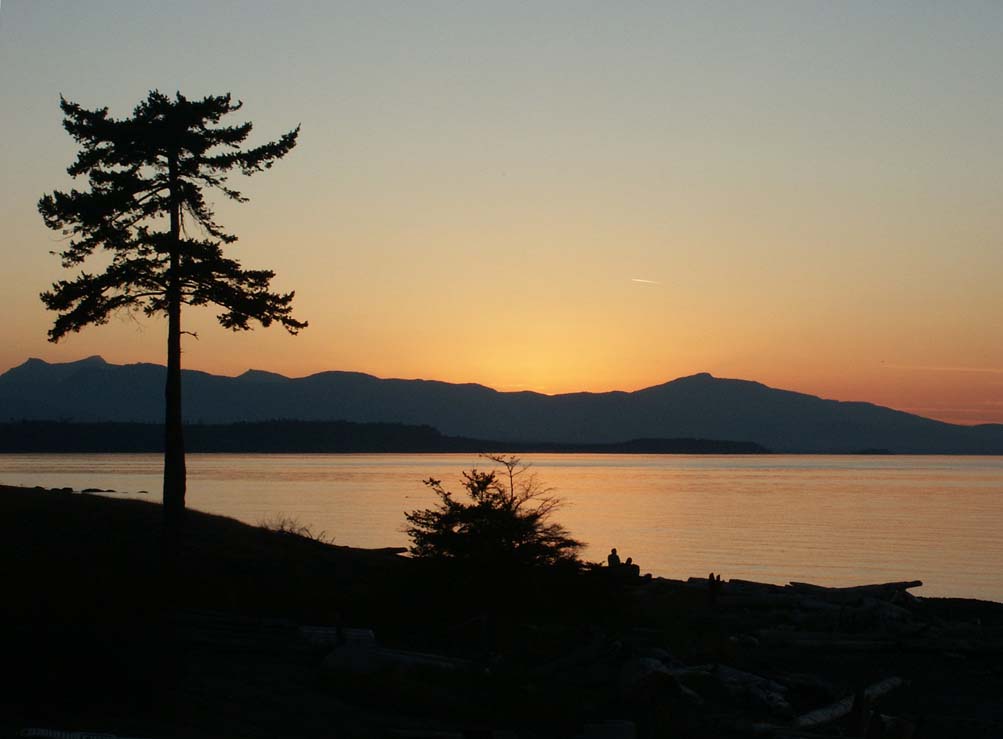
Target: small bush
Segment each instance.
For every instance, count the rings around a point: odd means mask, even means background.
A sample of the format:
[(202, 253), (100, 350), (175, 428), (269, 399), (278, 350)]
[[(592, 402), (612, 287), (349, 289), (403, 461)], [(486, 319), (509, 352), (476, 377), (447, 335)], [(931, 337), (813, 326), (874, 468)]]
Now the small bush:
[(579, 565), (578, 552), (584, 544), (572, 538), (564, 527), (550, 520), (552, 514), (563, 502), (537, 483), (535, 476), (526, 474), (528, 469), (515, 456), (482, 455), (487, 459), (503, 467), (502, 471), (483, 472), (475, 469), (463, 473), (462, 485), (472, 502), (468, 504), (459, 501), (433, 477), (423, 481), (439, 498), (438, 507), (407, 512), (405, 531), (412, 541), (410, 552), (414, 557), (458, 561), (492, 569), (509, 566), (572, 564)]

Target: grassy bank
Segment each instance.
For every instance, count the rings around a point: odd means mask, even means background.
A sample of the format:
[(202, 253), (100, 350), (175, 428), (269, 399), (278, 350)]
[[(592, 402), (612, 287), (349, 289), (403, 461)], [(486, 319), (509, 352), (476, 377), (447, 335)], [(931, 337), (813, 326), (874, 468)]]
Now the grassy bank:
[[(880, 710), (898, 717), (924, 720), (916, 736), (999, 736), (1003, 718), (1000, 699), (1003, 605), (954, 599), (849, 600), (844, 592), (806, 609), (788, 593), (727, 583), (714, 604), (702, 584), (614, 577), (608, 572), (534, 571), (513, 579), (491, 572), (445, 570), (399, 556), (390, 550), (355, 550), (192, 511), (177, 554), (165, 562), (158, 504), (61, 492), (0, 488), (0, 557), (5, 564), (4, 655), (14, 688), (2, 694), (0, 731), (12, 734), (27, 726), (114, 733), (121, 736), (262, 737), (484, 736), (504, 729), (519, 737), (579, 736), (587, 725), (615, 719), (631, 721), (639, 736), (745, 737), (753, 723), (788, 726), (794, 717), (894, 674), (907, 683), (883, 700)], [(372, 629), (390, 661), (368, 672), (331, 664), (330, 655), (351, 653), (331, 642), (310, 644), (300, 625)], [(768, 701), (751, 688), (760, 678), (777, 687), (780, 703)], [(846, 720), (814, 729), (814, 735), (847, 735)], [(434, 654), (441, 667), (415, 664), (414, 654)]]

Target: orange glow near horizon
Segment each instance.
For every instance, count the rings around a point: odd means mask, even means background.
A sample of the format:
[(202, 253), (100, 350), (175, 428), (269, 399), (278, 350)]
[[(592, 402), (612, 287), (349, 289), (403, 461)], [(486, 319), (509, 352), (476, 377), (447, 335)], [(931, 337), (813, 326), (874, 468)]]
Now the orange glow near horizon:
[[(436, 363), (434, 352), (392, 352), (367, 358), (344, 353), (325, 360), (325, 354), (310, 352), (317, 341), (305, 342), (306, 332), (295, 338), (268, 331), (233, 336), (211, 326), (199, 330), (200, 340), (186, 338), (185, 368), (234, 377), (249, 369), (260, 369), (298, 378), (327, 370), (357, 371), (385, 378), (422, 379), (458, 383), (476, 383), (504, 392), (532, 391), (550, 395), (579, 392), (634, 391), (700, 372), (709, 372), (716, 377), (756, 381), (772, 387), (836, 400), (868, 402), (939, 420), (966, 425), (1003, 422), (1003, 374), (991, 368), (906, 366), (880, 364), (864, 367), (848, 361), (845, 372), (836, 379), (825, 361), (779, 362), (771, 367), (768, 363), (715, 357), (696, 351), (676, 351), (677, 357), (655, 354), (651, 366), (634, 366), (631, 355), (581, 350), (571, 341), (563, 345), (544, 331), (545, 347), (525, 344), (487, 344), (455, 361)], [(140, 361), (163, 364), (158, 338), (140, 355), (134, 343), (87, 341), (83, 336), (57, 346), (48, 345), (40, 357), (51, 362), (74, 361), (90, 354), (101, 354), (109, 362), (124, 364)], [(141, 333), (145, 339), (160, 332), (150, 325)], [(27, 359), (27, 355), (9, 360), (11, 366)], [(516, 353), (511, 361), (505, 361), (509, 352)]]
[[(274, 290), (296, 290), (295, 316), (311, 325), (296, 338), (274, 328), (235, 335), (220, 329), (208, 310), (185, 311), (184, 367), (232, 376), (254, 367), (296, 377), (333, 369), (551, 393), (636, 390), (702, 371), (839, 400), (871, 402), (947, 421), (1003, 423), (1003, 228), (998, 200), (1003, 188), (1003, 100), (992, 72), (1003, 67), (1003, 5), (914, 7), (906, 14), (862, 4), (635, 4), (628, 9), (602, 3), (568, 9), (556, 4), (422, 4), (246, 3), (238, 17), (221, 5), (181, 0), (173, 4), (113, 3), (114, 7), (4, 2), (0, 65), (24, 71), (5, 94), (5, 135), (18, 145), (0, 148), (1, 293), (0, 370), (34, 357), (63, 362), (98, 354), (115, 363), (165, 361), (163, 322), (121, 315), (52, 346), (44, 340), (51, 322), (37, 294), (70, 275), (51, 254), (60, 238), (43, 226), (35, 205), (43, 193), (87, 185), (64, 174), (77, 149), (61, 126), (58, 96), (125, 116), (152, 87), (196, 96), (230, 91), (246, 105), (230, 123), (253, 121), (252, 145), (303, 124), (298, 147), (266, 174), (232, 180), (251, 200), (239, 205), (215, 197), (218, 221), (241, 239), (226, 251), (246, 267), (275, 270)], [(116, 28), (157, 29), (137, 56)]]

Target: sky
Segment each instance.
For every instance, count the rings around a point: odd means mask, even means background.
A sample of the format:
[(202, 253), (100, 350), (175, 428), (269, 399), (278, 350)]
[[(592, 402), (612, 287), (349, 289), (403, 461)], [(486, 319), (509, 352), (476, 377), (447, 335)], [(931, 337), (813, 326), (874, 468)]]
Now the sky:
[(252, 200), (242, 206), (215, 200), (220, 222), (241, 238), (229, 252), (246, 267), (275, 269), (274, 289), (296, 291), (295, 315), (311, 325), (295, 338), (276, 327), (235, 334), (220, 328), (209, 309), (186, 310), (183, 366), (232, 376), (252, 367), (297, 376), (333, 369), (547, 392), (634, 390), (702, 371), (843, 400), (866, 400), (955, 423), (1003, 422), (1003, 102), (998, 79), (1003, 63), (1003, 3), (995, 2), (531, 2), (406, 2), (139, 0), (3, 0), (0, 4), (0, 312), (0, 372), (36, 356), (55, 363), (98, 354), (115, 363), (166, 361), (166, 323), (125, 313), (51, 345), (45, 335), (53, 320), (37, 296), (66, 273), (51, 252), (62, 247), (35, 210), (40, 195), (75, 185), (65, 171), (77, 149), (61, 127), (59, 96), (124, 117), (152, 89), (194, 97), (230, 92), (245, 103), (232, 120), (254, 122), (250, 143), (263, 143), (302, 123), (298, 148), (265, 174), (233, 180)]

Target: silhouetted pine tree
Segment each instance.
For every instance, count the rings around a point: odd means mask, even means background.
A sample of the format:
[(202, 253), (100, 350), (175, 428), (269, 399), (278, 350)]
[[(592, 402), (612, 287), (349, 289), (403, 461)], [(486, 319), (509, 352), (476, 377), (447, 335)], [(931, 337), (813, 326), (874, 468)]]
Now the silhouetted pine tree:
[[(250, 122), (232, 126), (218, 125), (223, 117), (242, 108), (229, 94), (190, 101), (179, 93), (173, 98), (152, 90), (127, 119), (110, 118), (107, 108), (88, 110), (61, 97), (65, 129), (82, 147), (68, 171), (71, 176), (87, 175), (88, 191), (54, 192), (41, 198), (38, 207), (46, 225), (68, 237), (69, 245), (59, 253), (64, 268), (75, 268), (100, 249), (110, 256), (110, 265), (97, 275), (82, 270), (74, 279), (57, 281), (41, 298), (46, 307), (59, 313), (48, 336), (53, 342), (90, 324), (104, 324), (117, 309), (141, 310), (148, 315), (167, 314), (168, 322), (163, 504), (168, 530), (177, 530), (184, 513), (186, 481), (181, 402), (181, 306), (215, 304), (223, 310), (217, 318), (224, 328), (247, 331), (251, 318), (268, 327), (274, 320), (294, 334), (307, 325), (291, 317), (293, 293), (279, 294), (268, 291), (273, 271), (243, 269), (238, 262), (223, 255), (222, 247), (238, 240), (219, 226), (204, 194), (212, 189), (237, 202), (247, 202), (240, 192), (227, 186), (228, 173), (237, 168), (246, 176), (262, 171), (287, 154), (296, 144), (299, 126), (272, 142), (253, 148), (240, 148), (253, 128)], [(204, 238), (195, 238), (189, 226), (196, 225)]]
[(573, 538), (562, 525), (550, 520), (551, 515), (561, 504), (561, 500), (551, 495), (549, 489), (540, 487), (534, 476), (521, 477), (528, 471), (518, 457), (485, 453), (484, 458), (503, 467), (505, 472), (464, 471), (462, 484), (471, 503), (462, 503), (435, 478), (422, 481), (439, 497), (436, 507), (405, 512), (405, 532), (413, 542), (409, 550), (414, 557), (436, 560), (447, 560), (496, 572), (514, 567), (553, 565), (580, 565), (577, 554), (585, 545)]

